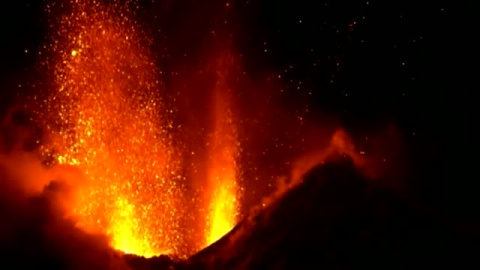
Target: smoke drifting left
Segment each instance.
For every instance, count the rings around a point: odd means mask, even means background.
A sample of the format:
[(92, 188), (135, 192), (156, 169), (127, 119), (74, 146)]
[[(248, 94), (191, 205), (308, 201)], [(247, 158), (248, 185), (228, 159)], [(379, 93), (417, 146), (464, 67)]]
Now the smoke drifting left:
[(35, 149), (30, 143), (36, 136), (34, 127), (25, 120), (25, 116), (18, 112), (10, 112), (2, 121), (0, 136), (0, 221), (0, 263), (8, 268), (9, 265), (25, 269), (31, 268), (60, 269), (126, 269), (126, 266), (117, 254), (108, 247), (108, 239), (104, 236), (88, 234), (76, 228), (73, 220), (69, 218), (64, 210), (67, 201), (71, 200), (74, 196), (71, 182), (67, 182), (69, 176), (79, 174), (73, 168), (63, 167), (47, 168), (41, 164)]

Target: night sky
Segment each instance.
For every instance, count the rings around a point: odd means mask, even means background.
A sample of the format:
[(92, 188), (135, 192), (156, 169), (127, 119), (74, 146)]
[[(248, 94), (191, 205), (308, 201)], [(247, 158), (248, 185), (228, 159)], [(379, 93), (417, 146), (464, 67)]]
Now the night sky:
[[(231, 34), (232, 45), (243, 57), (245, 70), (251, 77), (266, 78), (268, 74), (282, 79), (286, 90), (301, 87), (303, 95), (308, 95), (309, 120), (313, 121), (325, 115), (334, 115), (352, 135), (354, 141), (361, 141), (368, 131), (389, 123), (397, 126), (406, 142), (405, 150), (409, 165), (405, 180), (409, 187), (409, 194), (425, 203), (449, 215), (467, 215), (473, 198), (455, 193), (445, 194), (453, 186), (447, 186), (443, 180), (443, 138), (444, 86), (440, 78), (445, 74), (446, 65), (442, 56), (450, 39), (444, 32), (448, 25), (449, 8), (439, 0), (431, 4), (427, 1), (398, 0), (384, 1), (353, 1), (349, 0), (323, 1), (290, 0), (286, 1), (261, 0), (223, 1), (157, 1), (139, 1), (139, 20), (145, 24), (157, 42), (152, 48), (168, 47), (169, 56), (159, 60), (167, 70), (176, 68), (186, 62), (177, 61), (183, 53), (200, 56), (212, 29)], [(24, 85), (29, 81), (40, 80), (34, 68), (47, 31), (47, 17), (43, 11), (45, 3), (38, 1), (10, 1), (9, 6), (2, 6), (0, 20), (1, 33), (0, 42), (0, 116), (17, 100), (28, 94), (29, 90)], [(453, 202), (455, 207), (450, 209)]]

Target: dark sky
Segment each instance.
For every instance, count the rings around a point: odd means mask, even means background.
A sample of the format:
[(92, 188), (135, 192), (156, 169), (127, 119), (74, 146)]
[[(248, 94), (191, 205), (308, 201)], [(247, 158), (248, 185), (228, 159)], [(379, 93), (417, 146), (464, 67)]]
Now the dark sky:
[[(244, 55), (245, 70), (253, 76), (268, 71), (283, 78), (287, 87), (295, 88), (300, 83), (312, 93), (309, 102), (313, 119), (318, 114), (328, 113), (339, 117), (346, 129), (360, 135), (363, 130), (390, 122), (398, 126), (406, 140), (409, 159), (415, 170), (416, 191), (424, 202), (441, 205), (445, 204), (443, 193), (449, 189), (441, 179), (443, 174), (443, 143), (444, 85), (441, 79), (445, 74), (446, 65), (443, 56), (450, 40), (445, 31), (450, 25), (447, 19), (451, 10), (441, 1), (427, 1), (399, 0), (381, 1), (377, 0), (361, 1), (344, 0), (326, 1), (289, 0), (285, 1), (263, 0), (231, 1), (231, 10), (223, 12), (226, 1), (157, 1), (139, 1), (148, 16), (144, 18), (147, 23), (156, 13), (167, 36), (172, 35), (167, 43), (172, 53), (195, 52), (195, 42), (202, 40), (207, 29), (217, 27), (225, 19), (230, 21), (228, 29), (233, 35), (233, 46)], [(27, 94), (18, 85), (33, 78), (37, 79), (33, 67), (47, 28), (42, 1), (18, 0), (2, 6), (0, 20), (0, 117), (16, 95)], [(446, 202), (459, 201), (451, 198)]]
[[(208, 21), (221, 21), (224, 17), (242, 26), (232, 26), (235, 47), (246, 55), (245, 67), (252, 73), (263, 70), (270, 70), (298, 83), (308, 84), (313, 93), (311, 100), (316, 108), (342, 114), (347, 122), (356, 122), (358, 118), (367, 121), (376, 121), (385, 117), (392, 117), (412, 131), (422, 129), (427, 132), (438, 125), (437, 113), (441, 108), (442, 93), (439, 78), (443, 72), (442, 55), (448, 37), (443, 34), (447, 26), (448, 9), (440, 3), (428, 4), (421, 1), (277, 1), (264, 0), (260, 1), (232, 1), (232, 7), (228, 14), (208, 11), (218, 9), (220, 1), (212, 1), (210, 5), (201, 1), (184, 1), (180, 4), (170, 3), (168, 9), (158, 13), (167, 17), (165, 29), (173, 32), (179, 27), (191, 28), (197, 24), (198, 34), (185, 33), (185, 38), (176, 47), (191, 51), (186, 45), (190, 40), (201, 39), (201, 28), (207, 28)], [(46, 23), (42, 1), (20, 0), (2, 9), (0, 46), (2, 91), (2, 99), (11, 95), (12, 89), (6, 89), (5, 83), (16, 85), (12, 78), (18, 78), (25, 68), (30, 69), (37, 59), (35, 55), (45, 35)], [(154, 9), (163, 6), (142, 1), (147, 8)]]

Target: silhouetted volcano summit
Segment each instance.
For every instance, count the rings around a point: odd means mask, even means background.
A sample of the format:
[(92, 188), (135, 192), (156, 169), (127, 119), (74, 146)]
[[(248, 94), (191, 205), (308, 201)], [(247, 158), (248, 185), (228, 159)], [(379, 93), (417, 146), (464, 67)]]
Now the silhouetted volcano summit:
[(420, 206), (410, 202), (408, 198), (402, 197), (393, 191), (377, 187), (361, 175), (348, 157), (339, 157), (328, 160), (324, 165), (319, 165), (306, 174), (302, 182), (256, 215), (239, 224), (234, 231), (215, 244), (189, 259), (192, 265), (207, 269), (293, 269), (317, 267), (327, 269), (337, 269), (367, 267), (394, 269), (416, 268), (421, 266), (428, 267), (450, 263), (457, 266), (466, 262), (474, 250), (474, 241), (457, 232), (444, 221)]

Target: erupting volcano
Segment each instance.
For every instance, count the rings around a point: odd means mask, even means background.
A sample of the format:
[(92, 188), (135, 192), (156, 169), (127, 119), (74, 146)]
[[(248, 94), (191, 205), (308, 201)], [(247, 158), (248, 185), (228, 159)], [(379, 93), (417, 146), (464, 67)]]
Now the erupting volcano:
[(430, 22), (440, 23), (446, 7), (396, 1), (277, 1), (270, 0), (250, 1), (92, 0), (42, 1), (16, 0), (22, 19), (1, 23), (0, 50), (3, 66), (0, 71), (0, 106), (0, 266), (11, 265), (24, 269), (111, 269), (120, 270), (153, 269), (298, 269), (306, 266), (324, 269), (378, 269), (428, 267), (468, 261), (480, 240), (470, 200), (451, 208), (459, 199), (440, 200), (460, 177), (443, 185), (442, 133), (445, 128), (437, 92), (430, 71), (438, 67), (429, 55), (442, 34), (435, 34)]

